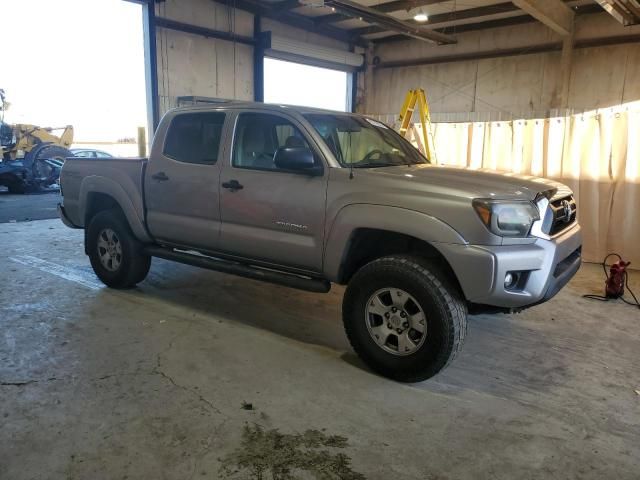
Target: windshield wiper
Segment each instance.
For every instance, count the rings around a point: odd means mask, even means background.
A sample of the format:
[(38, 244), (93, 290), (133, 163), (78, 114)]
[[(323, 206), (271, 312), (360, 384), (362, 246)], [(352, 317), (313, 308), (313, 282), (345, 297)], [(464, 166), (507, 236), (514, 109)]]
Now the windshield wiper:
[(363, 163), (356, 163), (350, 164), (355, 168), (375, 168), (384, 167), (405, 166), (411, 166), (419, 164), (413, 162), (391, 163), (384, 163), (368, 162)]
[(386, 167), (402, 165), (403, 164), (384, 164), (372, 162), (367, 162), (363, 163), (355, 163), (349, 164), (354, 168), (373, 168)]

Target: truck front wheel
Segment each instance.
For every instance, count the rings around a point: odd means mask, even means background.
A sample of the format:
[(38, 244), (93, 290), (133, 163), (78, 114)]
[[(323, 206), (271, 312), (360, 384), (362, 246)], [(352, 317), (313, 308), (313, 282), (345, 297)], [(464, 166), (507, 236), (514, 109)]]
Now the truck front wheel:
[(376, 259), (362, 267), (349, 282), (343, 301), (343, 319), (346, 333), (353, 348), (369, 367), (383, 375), (398, 381), (411, 382), (423, 381), (435, 375), (449, 364), (461, 349), (467, 331), (467, 317), (466, 306), (459, 292), (437, 268), (427, 260), (419, 257), (400, 255)]
[(126, 221), (118, 210), (106, 210), (100, 212), (93, 217), (89, 224), (86, 238), (87, 244), (87, 250), (93, 270), (100, 280), (109, 287), (121, 289), (131, 288), (144, 279), (150, 269), (151, 257), (142, 253), (142, 246), (133, 235)]

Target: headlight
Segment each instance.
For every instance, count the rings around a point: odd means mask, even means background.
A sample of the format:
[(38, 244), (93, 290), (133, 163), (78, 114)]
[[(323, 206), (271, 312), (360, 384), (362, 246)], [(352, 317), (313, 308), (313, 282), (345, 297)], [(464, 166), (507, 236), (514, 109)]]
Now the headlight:
[(474, 199), (473, 206), (481, 220), (490, 231), (498, 236), (507, 237), (526, 237), (529, 233), (533, 223), (539, 219), (539, 212), (536, 206), (531, 202), (497, 201), (492, 200)]

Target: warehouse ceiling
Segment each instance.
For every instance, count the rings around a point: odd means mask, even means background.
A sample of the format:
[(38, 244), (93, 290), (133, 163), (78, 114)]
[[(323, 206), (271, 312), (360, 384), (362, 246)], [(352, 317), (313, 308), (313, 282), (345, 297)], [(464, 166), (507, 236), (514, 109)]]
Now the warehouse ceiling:
[[(386, 0), (269, 0), (265, 1), (245, 0), (236, 2), (250, 7), (258, 13), (290, 23), (294, 22), (305, 28), (356, 44), (362, 44), (372, 41), (378, 43), (413, 38), (439, 44), (456, 43), (456, 33), (538, 21), (542, 18), (534, 11), (541, 2), (518, 1), (508, 2), (497, 0)], [(594, 0), (552, 0), (561, 8), (563, 3), (577, 15), (604, 11), (602, 6)], [(418, 21), (414, 18), (419, 14), (427, 15), (427, 20)], [(533, 3), (533, 9), (525, 7)]]

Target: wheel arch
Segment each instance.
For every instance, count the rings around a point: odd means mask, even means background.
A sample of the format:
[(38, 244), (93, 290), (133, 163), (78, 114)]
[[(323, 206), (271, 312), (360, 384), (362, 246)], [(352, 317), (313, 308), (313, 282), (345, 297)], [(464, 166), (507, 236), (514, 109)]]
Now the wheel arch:
[(325, 273), (335, 283), (346, 284), (354, 273), (365, 264), (379, 257), (395, 254), (413, 254), (433, 259), (458, 287), (460, 286), (454, 270), (438, 247), (440, 243), (466, 244), (464, 238), (449, 225), (434, 217), (416, 211), (393, 207), (360, 204), (346, 207), (339, 212), (330, 230), (325, 248)]
[(151, 239), (146, 229), (143, 218), (143, 213), (140, 207), (136, 208), (131, 198), (121, 185), (112, 180), (105, 177), (93, 176), (89, 176), (84, 179), (80, 188), (79, 203), (82, 207), (80, 214), (85, 230), (93, 217), (99, 212), (107, 209), (118, 208), (122, 213), (133, 233), (141, 242), (149, 242)]

